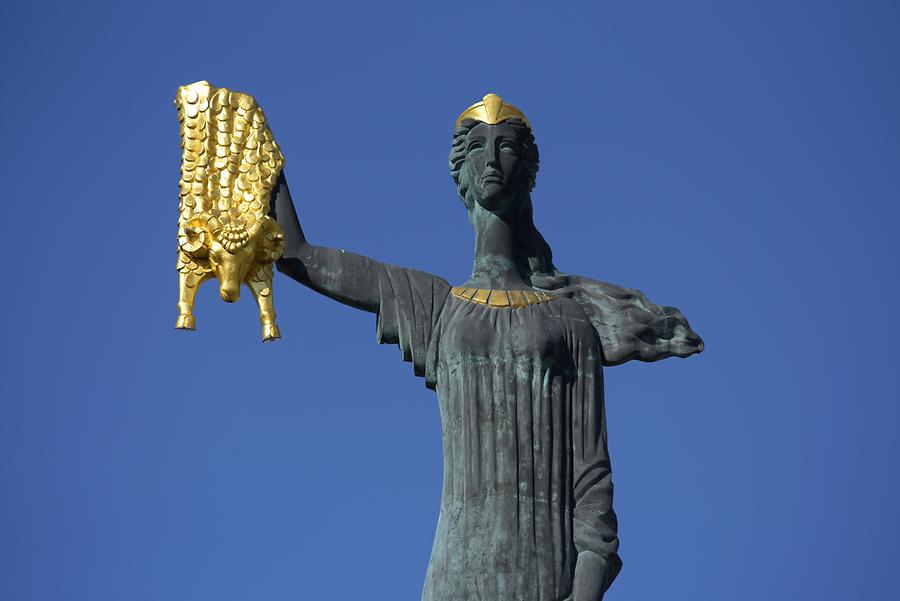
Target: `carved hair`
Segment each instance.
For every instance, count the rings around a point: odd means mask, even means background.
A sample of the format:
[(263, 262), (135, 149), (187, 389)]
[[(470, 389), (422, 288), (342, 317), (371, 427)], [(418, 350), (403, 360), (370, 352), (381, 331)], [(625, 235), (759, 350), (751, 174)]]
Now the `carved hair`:
[[(533, 220), (533, 209), (530, 194), (536, 183), (536, 175), (539, 168), (539, 153), (532, 131), (525, 122), (518, 119), (509, 119), (502, 122), (512, 126), (516, 130), (521, 147), (522, 176), (524, 180), (519, 187), (519, 212), (515, 229), (516, 235), (515, 245), (520, 264), (528, 269), (527, 273), (522, 274), (529, 282), (533, 276), (551, 276), (557, 273), (552, 260), (552, 250), (535, 226)], [(454, 131), (449, 159), (450, 172), (457, 186), (459, 197), (468, 209), (473, 208), (475, 200), (469, 176), (463, 167), (466, 156), (466, 138), (469, 132), (479, 121), (469, 119), (464, 121)]]

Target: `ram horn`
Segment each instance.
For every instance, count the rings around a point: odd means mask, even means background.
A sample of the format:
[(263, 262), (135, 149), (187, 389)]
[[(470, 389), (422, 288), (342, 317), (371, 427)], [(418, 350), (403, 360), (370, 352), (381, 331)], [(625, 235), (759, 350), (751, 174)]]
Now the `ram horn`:
[(202, 219), (192, 219), (179, 228), (178, 237), (179, 248), (185, 253), (192, 256), (205, 256), (210, 240), (210, 235), (207, 226), (206, 221)]

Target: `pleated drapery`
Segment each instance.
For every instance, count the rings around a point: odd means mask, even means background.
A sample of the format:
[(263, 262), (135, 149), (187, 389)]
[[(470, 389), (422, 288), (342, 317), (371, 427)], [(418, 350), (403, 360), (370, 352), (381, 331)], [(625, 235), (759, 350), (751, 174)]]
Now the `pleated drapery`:
[(592, 550), (607, 559), (614, 571), (619, 567), (616, 518), (612, 508), (612, 485), (603, 407), (602, 354), (600, 338), (577, 301), (562, 296), (550, 302), (518, 308), (496, 308), (451, 296), (446, 281), (422, 273), (383, 265), (378, 281), (382, 297), (378, 318), (378, 341), (399, 343), (404, 357), (437, 393), (440, 406), (444, 454), (444, 478), (439, 520), (423, 593), (423, 601), (491, 600), (496, 601), (556, 601), (570, 594), (577, 555), (582, 550)]

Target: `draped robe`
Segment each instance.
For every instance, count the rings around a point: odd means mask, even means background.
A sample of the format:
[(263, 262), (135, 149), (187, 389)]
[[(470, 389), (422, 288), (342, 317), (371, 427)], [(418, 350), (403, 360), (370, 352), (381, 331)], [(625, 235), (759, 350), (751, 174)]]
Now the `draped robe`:
[(702, 350), (702, 342), (676, 308), (655, 306), (640, 292), (577, 276), (559, 275), (542, 282), (553, 301), (518, 308), (490, 306), (455, 297), (446, 281), (426, 273), (371, 262), (378, 279), (377, 341), (399, 344), (403, 357), (437, 394), (441, 416), (444, 463), (443, 491), (437, 528), (422, 597), (423, 601), (558, 601), (570, 595), (578, 552), (591, 551), (600, 555), (610, 566), (606, 587), (619, 571), (617, 524), (612, 506), (613, 490), (605, 420), (602, 365), (614, 365), (632, 359), (651, 361), (670, 356), (685, 356)]

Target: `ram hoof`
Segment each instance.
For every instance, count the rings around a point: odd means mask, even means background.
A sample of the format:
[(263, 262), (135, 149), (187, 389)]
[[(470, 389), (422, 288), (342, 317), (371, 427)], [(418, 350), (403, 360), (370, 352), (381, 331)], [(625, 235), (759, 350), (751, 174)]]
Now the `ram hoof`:
[(268, 342), (276, 340), (281, 338), (280, 332), (278, 326), (274, 324), (267, 324), (263, 326), (263, 341)]
[(195, 319), (193, 315), (187, 314), (183, 314), (178, 316), (175, 328), (178, 329), (195, 330)]

